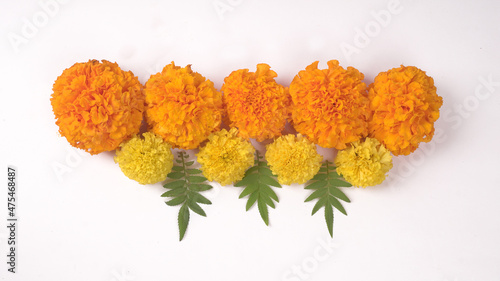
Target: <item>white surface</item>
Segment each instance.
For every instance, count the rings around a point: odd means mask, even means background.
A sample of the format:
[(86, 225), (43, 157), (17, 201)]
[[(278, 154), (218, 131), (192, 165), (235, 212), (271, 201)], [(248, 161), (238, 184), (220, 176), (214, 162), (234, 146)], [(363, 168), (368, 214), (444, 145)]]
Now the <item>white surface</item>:
[[(490, 95), (486, 88), (479, 89), (480, 99), (474, 96), (482, 78), (499, 81), (500, 1), (401, 1), (384, 25), (375, 24), (373, 12), (388, 11), (389, 1), (254, 1), (247, 0), (145, 1), (74, 1), (58, 5), (44, 23), (43, 9), (38, 1), (2, 1), (0, 5), (1, 50), (0, 78), (1, 169), (14, 164), (18, 169), (18, 273), (6, 272), (6, 187), (0, 188), (0, 280), (223, 280), (366, 280), (487, 281), (500, 280), (500, 192), (499, 160), (500, 83), (493, 84)], [(113, 153), (79, 156), (58, 133), (49, 100), (53, 82), (66, 67), (89, 59), (105, 59), (118, 62), (123, 69), (133, 71), (143, 83), (171, 60), (182, 66), (188, 64), (214, 82), (218, 89), (230, 71), (242, 68), (254, 70), (257, 63), (266, 62), (279, 74), (278, 81), (287, 86), (297, 72), (318, 59), (323, 69), (329, 59), (338, 59), (344, 67), (352, 65), (365, 74), (367, 84), (380, 72), (403, 64), (417, 66), (434, 78), (439, 93), (444, 100), (436, 138), (409, 157), (396, 157), (390, 180), (378, 187), (345, 190), (353, 202), (346, 205), (348, 216), (335, 212), (334, 239), (329, 239), (322, 212), (310, 217), (313, 203), (302, 203), (309, 193), (300, 186), (287, 186), (277, 191), (281, 201), (275, 210), (270, 210), (270, 228), (264, 225), (255, 207), (245, 213), (245, 200), (238, 199), (240, 188), (217, 188), (207, 195), (214, 204), (206, 207), (207, 219), (193, 213), (185, 240), (178, 242), (177, 208), (166, 206), (160, 196), (163, 190), (160, 184), (144, 187), (126, 178), (112, 160)], [(22, 29), (34, 16), (40, 25), (17, 49), (9, 40), (13, 33), (22, 36)], [(66, 165), (72, 170), (58, 179), (53, 169), (54, 162)], [(348, 58), (341, 48), (348, 43), (359, 51)], [(363, 41), (357, 30), (367, 29), (372, 35)], [(232, 9), (221, 14), (213, 7), (225, 4)], [(5, 185), (6, 173), (0, 172), (0, 181)]]

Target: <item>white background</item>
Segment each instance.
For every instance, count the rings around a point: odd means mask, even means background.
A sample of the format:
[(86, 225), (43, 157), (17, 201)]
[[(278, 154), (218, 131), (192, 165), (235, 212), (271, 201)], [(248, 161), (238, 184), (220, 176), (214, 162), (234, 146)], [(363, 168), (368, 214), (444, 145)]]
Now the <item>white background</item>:
[[(500, 178), (499, 174), (500, 106), (500, 2), (496, 1), (303, 1), (198, 0), (194, 1), (67, 1), (49, 5), (50, 0), (32, 1), (1, 1), (0, 8), (0, 70), (1, 182), (4, 187), (0, 189), (0, 280), (149, 280), (366, 280), (487, 281), (500, 280)], [(299, 185), (287, 186), (277, 191), (280, 201), (275, 210), (270, 210), (270, 227), (265, 227), (255, 207), (245, 213), (246, 200), (238, 199), (241, 188), (217, 186), (207, 194), (214, 204), (206, 207), (207, 219), (193, 213), (185, 240), (178, 242), (177, 207), (166, 206), (160, 196), (164, 191), (161, 185), (141, 186), (125, 177), (113, 160), (113, 152), (94, 156), (78, 153), (58, 134), (50, 103), (53, 82), (67, 67), (90, 59), (107, 59), (136, 74), (142, 83), (172, 60), (181, 66), (192, 64), (193, 69), (212, 80), (218, 89), (231, 71), (243, 68), (254, 70), (257, 63), (266, 62), (278, 73), (278, 82), (288, 86), (296, 73), (317, 59), (323, 69), (329, 59), (338, 59), (343, 67), (354, 66), (364, 73), (368, 85), (378, 73), (402, 65), (415, 65), (434, 78), (438, 91), (444, 101), (434, 140), (407, 157), (396, 157), (388, 180), (382, 185), (364, 189), (351, 188), (344, 190), (353, 202), (345, 205), (348, 216), (335, 212), (334, 239), (329, 238), (322, 212), (311, 217), (312, 203), (302, 203), (310, 192)], [(18, 167), (18, 191), (17, 274), (7, 273), (7, 187), (6, 165)], [(56, 173), (55, 166), (68, 168), (67, 173)], [(328, 156), (332, 151), (321, 150)]]

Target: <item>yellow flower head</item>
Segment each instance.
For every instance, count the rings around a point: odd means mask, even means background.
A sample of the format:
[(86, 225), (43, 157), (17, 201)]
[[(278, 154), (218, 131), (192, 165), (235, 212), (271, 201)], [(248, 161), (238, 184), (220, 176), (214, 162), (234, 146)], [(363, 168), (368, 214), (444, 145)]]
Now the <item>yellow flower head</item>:
[(254, 156), (255, 150), (249, 141), (237, 136), (238, 132), (237, 128), (232, 128), (229, 132), (224, 129), (218, 132), (211, 134), (208, 138), (209, 140), (204, 147), (201, 147), (197, 157), (198, 162), (200, 163), (203, 174), (209, 181), (216, 181), (224, 186), (239, 181), (243, 178), (245, 171), (253, 165), (254, 161)]
[(297, 183), (302, 184), (313, 178), (315, 174), (319, 171), (323, 157), (317, 153), (316, 146), (300, 134), (296, 135), (290, 134), (278, 138), (272, 143), (266, 146), (267, 150), (265, 156), (273, 174), (277, 175), (279, 183), (284, 185), (288, 185), (292, 183)]
[(364, 142), (357, 141), (350, 144), (351, 146), (338, 152), (335, 162), (337, 172), (345, 178), (345, 180), (353, 185), (362, 187), (373, 186), (382, 183), (385, 179), (388, 172), (392, 167), (392, 157), (390, 153), (377, 139), (371, 138), (366, 138)]
[(122, 171), (127, 177), (140, 183), (141, 184), (153, 184), (165, 180), (167, 175), (171, 170), (173, 166), (173, 155), (171, 151), (171, 146), (160, 137), (150, 132), (145, 132), (142, 139), (137, 135), (128, 141), (120, 145), (120, 149), (116, 151), (115, 162), (118, 163)]
[(418, 147), (420, 142), (428, 142), (432, 139), (434, 132), (434, 123), (439, 117), (439, 110), (443, 103), (442, 97), (437, 95), (433, 79), (426, 75), (424, 71), (412, 66), (406, 67), (402, 66), (388, 71), (379, 73), (376, 77), (374, 83), (370, 85), (369, 90), (370, 105), (373, 115), (369, 123), (369, 136), (377, 139), (381, 142), (395, 155), (408, 155)]
[(329, 148), (344, 149), (346, 144), (360, 139), (366, 136), (368, 132), (368, 120), (370, 116), (369, 103), (366, 91), (366, 85), (362, 82), (364, 75), (352, 66), (345, 69), (340, 66), (337, 60), (328, 61), (328, 69), (321, 70), (317, 68), (318, 62), (313, 63), (297, 74), (290, 85), (290, 93), (292, 100), (292, 118), (295, 129), (313, 142), (323, 147)]
[(192, 149), (196, 148), (214, 131), (218, 131), (220, 127), (223, 111), (222, 96), (214, 87), (213, 83), (198, 73), (192, 71), (190, 65), (183, 68), (176, 66), (173, 62), (163, 68), (162, 72), (151, 76), (147, 82), (145, 88), (147, 108), (146, 109), (146, 118), (151, 130), (173, 146), (178, 148), (187, 149)]
[(256, 72), (249, 72), (248, 69), (242, 69), (232, 72), (229, 76), (224, 79), (224, 83), (221, 89), (230, 127), (235, 127), (239, 129), (239, 135), (245, 139), (254, 138), (261, 141), (279, 136), (284, 128), (289, 115), (288, 108), (290, 101), (289, 95), (287, 89), (276, 82), (274, 78), (278, 76), (275, 71), (270, 70), (270, 66), (266, 64), (258, 64)]
[(58, 77), (53, 86), (53, 91), (51, 102), (60, 134), (65, 137), (72, 146), (82, 149), (91, 154), (95, 154), (116, 149), (123, 141), (138, 133), (143, 119), (144, 105), (144, 98), (143, 87), (131, 71), (126, 72), (121, 70), (117, 64), (104, 60), (100, 62), (96, 60), (90, 60), (85, 63), (77, 63), (67, 69)]

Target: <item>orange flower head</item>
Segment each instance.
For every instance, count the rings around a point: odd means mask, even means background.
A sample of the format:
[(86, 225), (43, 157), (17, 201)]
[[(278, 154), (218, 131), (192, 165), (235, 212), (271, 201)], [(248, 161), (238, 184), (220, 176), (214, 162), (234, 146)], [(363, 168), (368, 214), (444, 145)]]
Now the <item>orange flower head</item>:
[(95, 154), (116, 149), (123, 141), (138, 133), (142, 122), (145, 107), (143, 89), (141, 84), (131, 71), (126, 72), (121, 70), (117, 64), (104, 60), (90, 60), (86, 63), (77, 63), (67, 69), (58, 77), (53, 86), (53, 91), (51, 102), (60, 134), (65, 137), (72, 146), (83, 149), (91, 154)]
[(442, 97), (437, 95), (433, 79), (425, 74), (425, 72), (413, 66), (406, 67), (402, 66), (388, 71), (379, 73), (376, 77), (373, 84), (369, 85), (369, 91), (370, 105), (373, 115), (369, 123), (369, 135), (379, 140), (389, 150), (395, 155), (408, 155), (418, 147), (420, 142), (428, 142), (432, 139), (434, 132), (434, 123), (439, 117), (439, 110), (443, 103)]
[(342, 68), (337, 60), (330, 60), (328, 64), (328, 69), (321, 70), (317, 68), (318, 62), (313, 63), (297, 74), (290, 85), (290, 93), (292, 100), (292, 119), (295, 129), (311, 141), (323, 147), (329, 148), (344, 149), (348, 143), (360, 140), (368, 134), (368, 120), (370, 116), (369, 103), (366, 91), (366, 85), (362, 81), (365, 76), (354, 67)]
[(198, 73), (192, 71), (190, 65), (183, 68), (176, 66), (173, 62), (163, 68), (162, 72), (152, 75), (146, 84), (145, 88), (147, 109), (146, 107), (146, 118), (150, 128), (153, 132), (160, 136), (174, 147), (184, 149), (193, 149), (198, 147), (201, 142), (205, 141), (212, 132), (219, 130), (223, 113), (222, 95), (214, 87), (213, 83)]
[(276, 82), (274, 78), (278, 76), (275, 71), (270, 70), (270, 66), (266, 64), (258, 64), (256, 72), (251, 72), (247, 69), (242, 69), (232, 72), (229, 76), (224, 79), (224, 83), (221, 90), (223, 93), (223, 99), (230, 127), (236, 127), (239, 131), (239, 136), (247, 139), (254, 138), (260, 141), (280, 136), (283, 129), (289, 116), (289, 112), (288, 107), (290, 102), (290, 98), (287, 89)]

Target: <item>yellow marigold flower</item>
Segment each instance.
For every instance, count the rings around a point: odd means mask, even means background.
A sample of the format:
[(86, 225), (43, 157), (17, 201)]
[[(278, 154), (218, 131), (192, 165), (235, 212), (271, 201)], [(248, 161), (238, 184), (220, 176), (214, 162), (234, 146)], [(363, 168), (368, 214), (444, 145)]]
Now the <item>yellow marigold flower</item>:
[(95, 154), (116, 149), (123, 141), (138, 133), (142, 122), (144, 109), (144, 95), (142, 85), (131, 71), (126, 72), (121, 70), (117, 64), (104, 60), (100, 62), (96, 60), (90, 60), (86, 63), (77, 63), (63, 71), (62, 75), (58, 77), (53, 86), (53, 91), (51, 102), (60, 134), (65, 137), (72, 146), (83, 149), (91, 154)]
[(321, 70), (317, 68), (318, 62), (313, 63), (297, 74), (290, 85), (290, 93), (292, 100), (292, 118), (295, 129), (313, 142), (323, 147), (329, 148), (344, 149), (346, 144), (360, 139), (366, 136), (368, 132), (368, 126), (367, 122), (370, 116), (369, 101), (366, 92), (366, 85), (362, 81), (365, 76), (354, 67), (342, 68), (337, 60), (330, 60), (328, 64), (328, 69)]
[(254, 156), (255, 150), (249, 141), (237, 136), (239, 131), (235, 128), (231, 128), (229, 132), (224, 129), (209, 136), (209, 140), (204, 147), (201, 147), (197, 157), (198, 162), (200, 163), (203, 174), (209, 181), (218, 181), (222, 186), (240, 181), (243, 177), (246, 170), (254, 164)]
[(302, 184), (313, 178), (315, 174), (319, 171), (323, 157), (316, 152), (316, 146), (300, 134), (296, 135), (290, 134), (278, 138), (272, 143), (266, 146), (267, 150), (265, 156), (272, 172), (277, 176), (280, 184), (287, 185), (294, 183)]
[(369, 123), (369, 136), (377, 139), (381, 142), (395, 155), (408, 155), (418, 147), (420, 142), (428, 142), (432, 139), (434, 132), (434, 123), (439, 117), (439, 110), (443, 103), (442, 97), (437, 95), (433, 79), (426, 75), (424, 71), (412, 66), (406, 67), (402, 66), (388, 71), (379, 73), (376, 77), (374, 83), (370, 85), (369, 90), (370, 106), (373, 112), (373, 116)]
[(376, 139), (367, 137), (363, 142), (358, 141), (351, 143), (351, 146), (343, 150), (339, 151), (335, 159), (336, 171), (345, 178), (345, 180), (353, 185), (362, 187), (373, 186), (382, 183), (385, 179), (387, 174), (392, 167), (392, 157), (389, 151)]
[(235, 127), (239, 129), (239, 135), (245, 139), (254, 138), (261, 141), (279, 136), (284, 128), (289, 115), (288, 107), (290, 102), (289, 94), (286, 88), (278, 84), (274, 78), (278, 76), (275, 71), (270, 70), (270, 66), (266, 64), (258, 64), (256, 72), (251, 72), (247, 69), (242, 69), (232, 72), (229, 76), (224, 79), (224, 83), (221, 89), (223, 93), (223, 99), (230, 127)]
[(173, 155), (171, 151), (171, 146), (160, 137), (151, 132), (147, 132), (142, 135), (143, 139), (136, 135), (128, 141), (120, 145), (120, 149), (116, 151), (115, 162), (118, 163), (123, 173), (129, 178), (138, 182), (143, 185), (148, 184), (153, 184), (165, 180), (168, 174), (171, 170), (173, 166)]
[(151, 130), (173, 146), (178, 148), (187, 149), (192, 149), (196, 148), (214, 131), (219, 130), (223, 112), (222, 96), (214, 87), (213, 83), (198, 73), (192, 71), (190, 65), (183, 68), (176, 66), (173, 62), (163, 68), (162, 72), (151, 76), (147, 82), (145, 88), (147, 108), (146, 109), (146, 118)]

